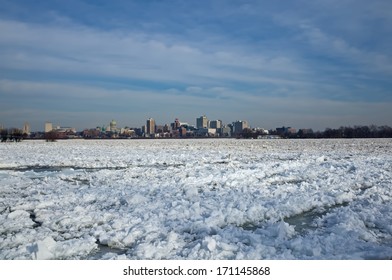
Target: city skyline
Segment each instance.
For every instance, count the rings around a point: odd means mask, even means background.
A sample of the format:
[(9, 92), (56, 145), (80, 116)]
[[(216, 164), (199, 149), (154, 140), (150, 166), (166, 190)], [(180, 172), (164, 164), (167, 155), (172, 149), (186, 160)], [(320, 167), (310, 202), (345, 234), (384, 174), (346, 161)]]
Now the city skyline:
[[(40, 128), (32, 130), (35, 132), (48, 132), (54, 129), (68, 128), (69, 129), (71, 128), (76, 131), (82, 131), (86, 129), (99, 128), (107, 130), (112, 132), (118, 130), (122, 128), (134, 128), (145, 129), (146, 134), (151, 134), (155, 133), (156, 127), (161, 126), (175, 126), (171, 128), (174, 130), (182, 126), (190, 126), (196, 129), (203, 128), (213, 128), (217, 129), (223, 126), (232, 125), (237, 122), (246, 122), (249, 127), (249, 123), (245, 120), (233, 120), (226, 123), (219, 119), (216, 120), (208, 119), (206, 115), (204, 115), (199, 117), (195, 117), (194, 122), (184, 121), (176, 118), (172, 121), (167, 123), (158, 121), (152, 118), (145, 119), (144, 124), (135, 125), (123, 124), (117, 125), (117, 121), (114, 119), (103, 124), (98, 125), (94, 125), (80, 129), (78, 129), (73, 125), (69, 126), (58, 123), (54, 123), (50, 121), (43, 122)], [(26, 131), (31, 131), (31, 126), (29, 122), (25, 121), (21, 130)], [(0, 129), (20, 129), (20, 126), (5, 126), (0, 122)], [(200, 118), (204, 119), (203, 125), (199, 127), (198, 122)]]
[[(178, 129), (180, 126), (193, 127), (194, 129), (207, 128), (212, 128), (216, 129), (230, 125), (234, 126), (236, 122), (245, 122), (247, 127), (254, 129), (263, 129), (271, 131), (277, 130), (283, 128), (292, 128), (296, 130), (301, 129), (301, 130), (324, 131), (330, 129), (339, 129), (343, 127), (361, 127), (366, 126), (385, 127), (391, 127), (388, 125), (371, 123), (373, 124), (342, 125), (332, 126), (319, 129), (312, 127), (307, 127), (303, 125), (293, 126), (289, 120), (274, 127), (270, 127), (251, 124), (246, 118), (242, 118), (224, 121), (220, 118), (210, 118), (205, 114), (193, 117), (193, 120), (187, 120), (177, 117), (170, 121), (165, 122), (161, 120), (157, 120), (150, 117), (145, 119), (140, 123), (136, 124), (132, 124), (126, 121), (118, 125), (116, 119), (113, 118), (100, 123), (92, 123), (91, 125), (82, 127), (73, 124), (54, 122), (49, 120), (39, 123), (37, 127), (31, 126), (30, 121), (24, 121), (23, 123), (12, 126), (8, 126), (5, 124), (0, 122), (0, 129), (18, 129), (23, 131), (40, 132), (47, 132), (53, 129), (71, 129), (80, 132), (87, 129), (92, 129), (99, 128), (104, 129), (107, 131), (115, 131), (122, 128), (141, 129), (145, 129), (147, 135), (152, 133), (153, 126), (156, 128), (166, 126), (170, 127), (174, 125), (178, 122)], [(202, 120), (203, 125), (199, 125), (201, 120)]]
[(25, 122), (22, 129), (15, 127), (5, 127), (0, 123), (1, 137), (1, 142), (19, 142), (23, 139), (44, 139), (51, 141), (58, 139), (119, 139), (188, 138), (250, 138), (257, 139), (266, 138), (270, 139), (285, 138), (304, 138), (308, 139), (313, 138), (392, 138), (392, 128), (388, 126), (379, 126), (375, 125), (365, 126), (341, 126), (338, 128), (327, 128), (323, 131), (315, 131), (311, 128), (302, 128), (298, 129), (290, 126), (284, 126), (273, 129), (267, 129), (260, 127), (252, 127), (247, 120), (237, 120), (226, 124), (219, 120), (208, 120), (207, 115), (196, 118), (196, 125), (185, 122), (181, 122), (177, 117), (172, 123), (163, 125), (156, 123), (154, 119), (150, 118), (146, 120), (146, 124), (141, 127), (117, 126), (116, 120), (111, 120), (108, 126), (103, 125), (84, 129), (79, 131), (73, 127), (69, 127), (58, 125), (54, 125), (50, 122), (45, 122), (44, 127), (44, 131), (32, 131), (29, 123)]
[(139, 126), (151, 117), (163, 124), (172, 122), (176, 117), (188, 121), (204, 114), (212, 120), (222, 120), (227, 123), (239, 119), (246, 119), (254, 127), (274, 128), (286, 125), (321, 130), (330, 127), (365, 125), (392, 125), (392, 29), (391, 2), (386, 0), (366, 1), (332, 1), (328, 0), (287, 2), (222, 0), (204, 1), (98, 1), (86, 0), (54, 1), (0, 0), (0, 60), (0, 124), (7, 127), (21, 127), (27, 121), (33, 130), (41, 130), (43, 121), (74, 127), (80, 130), (115, 119), (120, 125)]

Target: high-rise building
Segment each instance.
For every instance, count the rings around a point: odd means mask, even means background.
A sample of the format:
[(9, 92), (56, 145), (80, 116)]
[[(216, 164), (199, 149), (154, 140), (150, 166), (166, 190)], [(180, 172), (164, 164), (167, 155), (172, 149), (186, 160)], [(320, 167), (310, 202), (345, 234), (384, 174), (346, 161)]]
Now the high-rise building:
[(176, 130), (180, 128), (181, 126), (181, 124), (178, 118), (176, 118), (174, 122), (175, 123), (171, 123), (172, 130)]
[(238, 135), (238, 134), (242, 133), (242, 132), (245, 128), (249, 128), (249, 125), (247, 121), (245, 121), (237, 120), (237, 121), (233, 123), (234, 131), (234, 133)]
[(146, 134), (149, 135), (155, 134), (155, 123), (154, 119), (150, 118), (147, 120), (146, 127)]
[(220, 120), (212, 120), (214, 121), (210, 121), (210, 128), (220, 129), (222, 126), (222, 121)]
[(198, 129), (203, 128), (208, 128), (208, 120), (206, 116), (204, 115), (196, 119), (196, 126)]
[(230, 125), (226, 125), (222, 126), (219, 130), (218, 128), (218, 133), (219, 133), (221, 137), (230, 137), (232, 135), (232, 131)]
[(23, 134), (25, 134), (29, 135), (30, 133), (30, 127), (29, 123), (26, 122), (23, 127)]
[(117, 130), (117, 124), (115, 120), (112, 120), (110, 123), (109, 128), (110, 132), (116, 132)]
[(45, 128), (44, 132), (46, 133), (52, 131), (53, 129), (53, 124), (50, 122), (46, 122), (45, 124)]

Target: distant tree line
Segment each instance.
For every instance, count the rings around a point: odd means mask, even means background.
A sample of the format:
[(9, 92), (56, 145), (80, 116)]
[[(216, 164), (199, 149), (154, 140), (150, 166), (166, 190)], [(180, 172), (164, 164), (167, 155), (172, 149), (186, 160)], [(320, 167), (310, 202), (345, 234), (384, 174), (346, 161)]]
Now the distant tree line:
[(15, 128), (11, 128), (9, 129), (2, 129), (0, 132), (1, 142), (8, 142), (6, 141), (15, 142), (19, 142), (28, 135), (24, 135), (22, 130), (20, 129)]
[[(323, 131), (317, 131), (315, 132), (311, 129), (300, 129), (297, 133), (289, 132), (280, 133), (276, 131), (269, 131), (269, 135), (275, 135), (279, 136), (283, 138), (297, 138), (301, 139), (312, 138), (392, 138), (392, 128), (388, 126), (380, 126), (373, 125), (369, 126), (358, 126), (350, 127), (342, 126), (336, 129), (327, 128)], [(254, 130), (247, 128), (242, 131), (241, 136), (243, 138), (257, 138), (266, 136), (265, 132), (258, 130)]]
[(60, 138), (58, 133), (54, 130), (47, 132), (44, 134), (44, 138), (46, 141), (47, 142), (55, 142)]
[(316, 137), (325, 138), (392, 138), (392, 128), (388, 126), (380, 126), (370, 125), (372, 126), (367, 126), (341, 127), (337, 129), (327, 128), (324, 132), (316, 133)]

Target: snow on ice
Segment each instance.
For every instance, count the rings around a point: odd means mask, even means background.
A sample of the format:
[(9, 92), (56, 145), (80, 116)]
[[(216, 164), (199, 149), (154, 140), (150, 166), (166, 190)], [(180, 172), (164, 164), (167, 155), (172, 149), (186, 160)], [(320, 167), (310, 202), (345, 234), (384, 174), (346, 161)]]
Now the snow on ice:
[(25, 141), (21, 143), (5, 143), (0, 146), (0, 259), (392, 259), (392, 139), (344, 140), (243, 140), (229, 139), (169, 140), (115, 140), (111, 141), (77, 140), (48, 143), (41, 141)]

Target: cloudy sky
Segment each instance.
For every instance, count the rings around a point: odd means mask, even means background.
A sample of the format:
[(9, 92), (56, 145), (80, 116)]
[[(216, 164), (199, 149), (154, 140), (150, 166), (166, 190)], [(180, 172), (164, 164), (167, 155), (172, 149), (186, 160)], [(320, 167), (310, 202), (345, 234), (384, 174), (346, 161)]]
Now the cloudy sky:
[(342, 125), (392, 125), (392, 0), (306, 0), (284, 1), (242, 0), (147, 0), (143, 1), (131, 0), (0, 0), (0, 124), (6, 127), (22, 127), (27, 120), (34, 130), (43, 130), (44, 122), (50, 121), (58, 125), (75, 127), (79, 130), (108, 124), (114, 118), (120, 126), (141, 127), (150, 116), (159, 124), (171, 123), (176, 118), (194, 125), (196, 117), (204, 114), (210, 119), (221, 119), (225, 124), (240, 119), (249, 121), (252, 127), (274, 128), (281, 126), (319, 129), (336, 128)]

